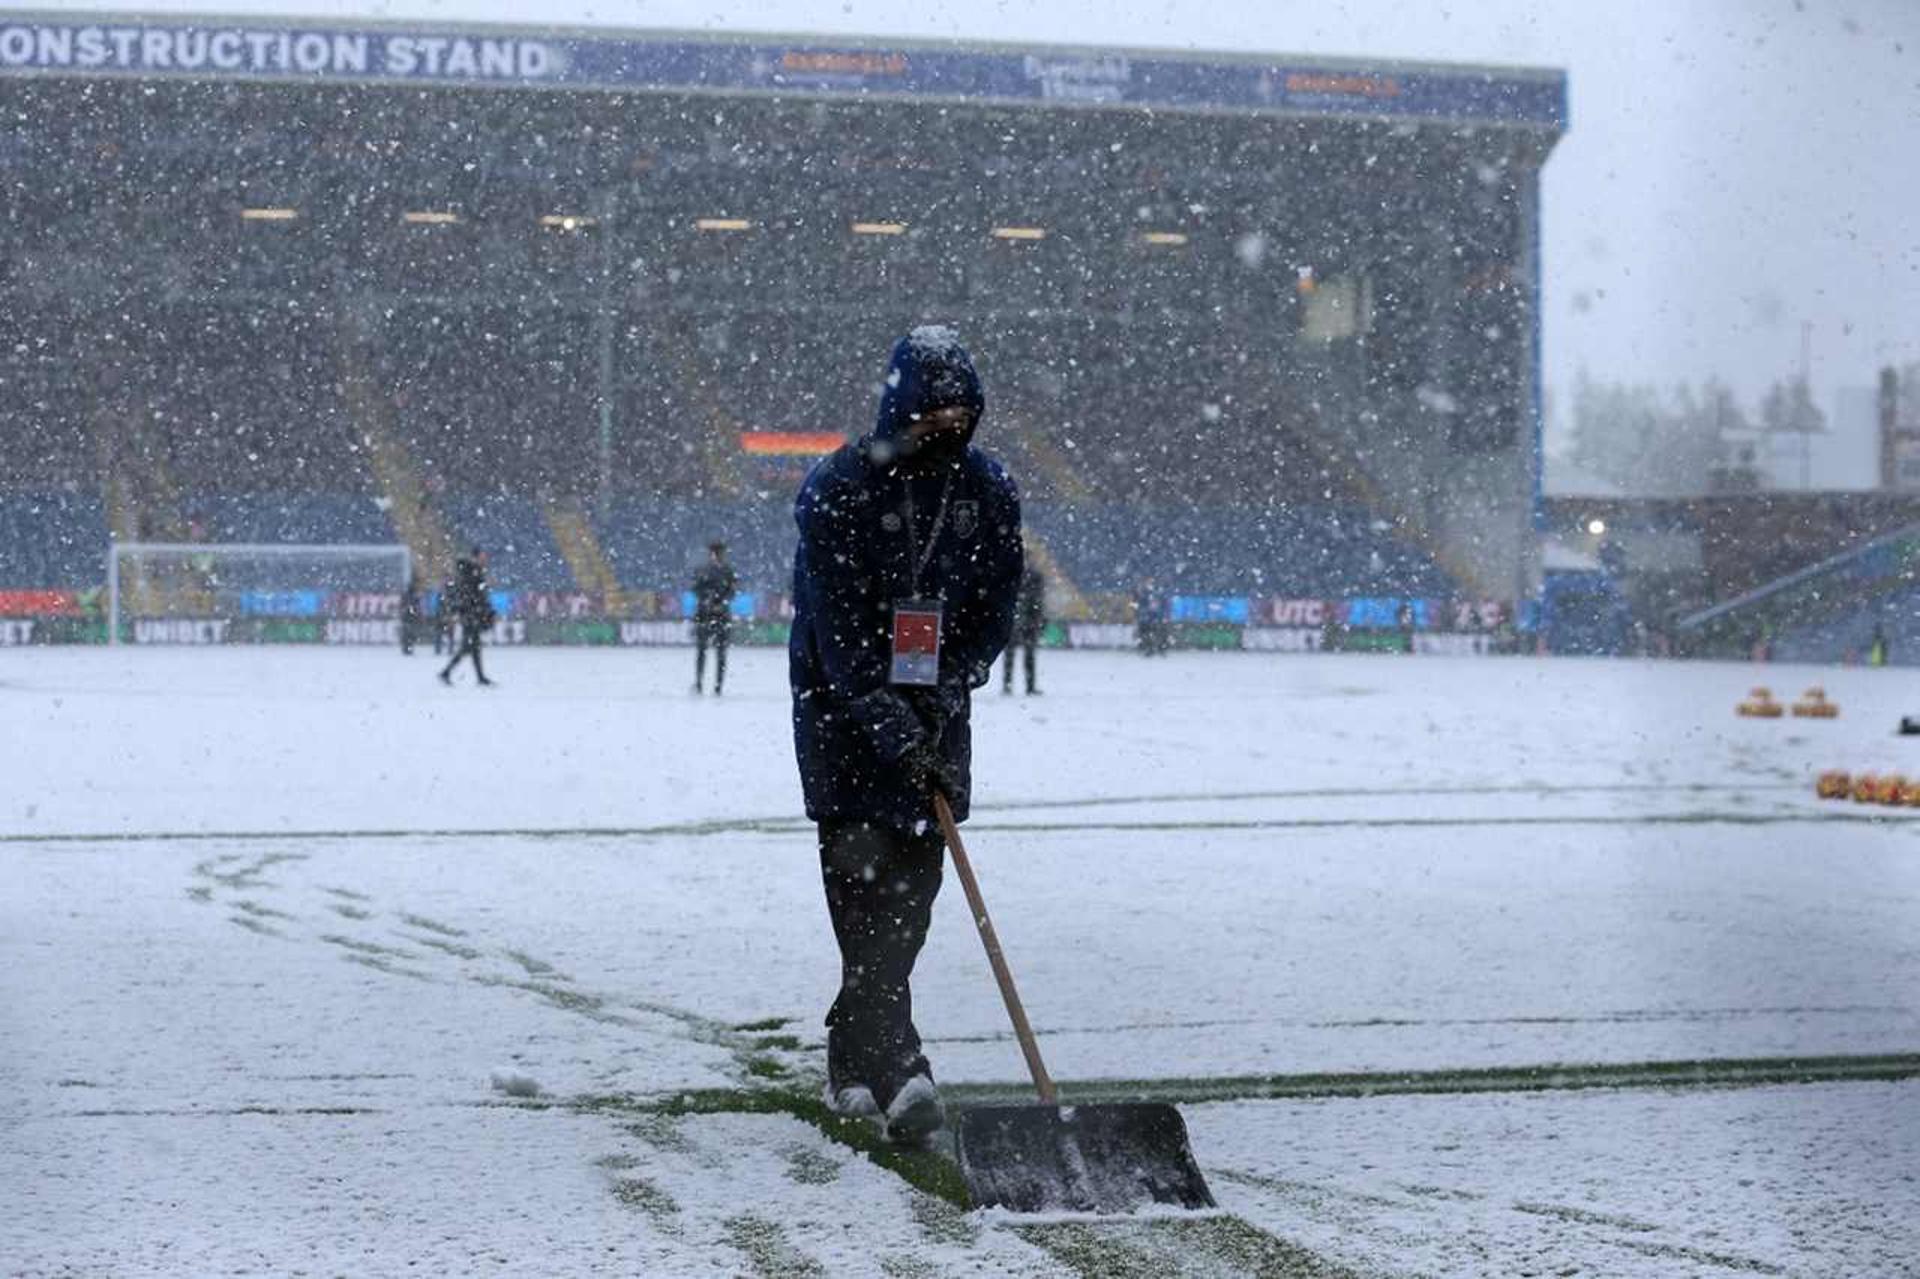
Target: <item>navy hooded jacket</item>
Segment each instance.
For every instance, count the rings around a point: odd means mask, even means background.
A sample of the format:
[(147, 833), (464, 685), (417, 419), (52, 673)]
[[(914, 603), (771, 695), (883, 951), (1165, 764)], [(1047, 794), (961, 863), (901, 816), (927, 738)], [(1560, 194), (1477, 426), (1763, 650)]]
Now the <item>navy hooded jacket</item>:
[[(1019, 503), (1014, 485), (1000, 465), (970, 443), (950, 459), (901, 458), (900, 444), (914, 416), (956, 403), (968, 406), (976, 428), (985, 403), (971, 359), (948, 328), (923, 325), (895, 345), (874, 431), (818, 462), (804, 483), (794, 506), (799, 538), (795, 557), (790, 662), (795, 742), (807, 814), (814, 821), (865, 820), (901, 831), (932, 819), (929, 796), (913, 788), (899, 760), (935, 723), (940, 724), (939, 751), (957, 786), (951, 802), (957, 820), (967, 816), (970, 784), (970, 690), (984, 683), (1010, 635), (1023, 565)], [(915, 595), (911, 549), (926, 556), (917, 594), (944, 604), (938, 686), (911, 689), (890, 686), (892, 607)]]

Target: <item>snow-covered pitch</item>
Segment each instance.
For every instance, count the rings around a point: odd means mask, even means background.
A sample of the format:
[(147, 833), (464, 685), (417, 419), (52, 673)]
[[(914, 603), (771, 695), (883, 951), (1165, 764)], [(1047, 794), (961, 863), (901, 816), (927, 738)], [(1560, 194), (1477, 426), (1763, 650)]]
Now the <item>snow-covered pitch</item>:
[[(891, 1158), (818, 1112), (821, 1016), (838, 976), (809, 827), (799, 818), (782, 654), (736, 650), (726, 698), (692, 697), (690, 652), (496, 650), (497, 690), (438, 686), (429, 655), (343, 650), (5, 650), (0, 669), (0, 1271), (24, 1273), (1123, 1275), (1897, 1275), (1920, 1264), (1920, 813), (1820, 803), (1811, 788), (1821, 767), (1920, 771), (1920, 747), (1889, 735), (1909, 689), (1900, 673), (1634, 662), (1048, 653), (1042, 698), (977, 695), (977, 801), (968, 843), (1052, 1068), (1069, 1098), (1144, 1095), (1179, 1101), (1222, 1211), (1201, 1218), (1035, 1223), (961, 1210), (938, 1158)], [(936, 1070), (955, 1099), (1018, 1095), (1023, 1068), (959, 893), (948, 884), (915, 987)], [(1837, 722), (1736, 720), (1732, 705), (1759, 681), (1786, 697), (1821, 682), (1844, 711)]]

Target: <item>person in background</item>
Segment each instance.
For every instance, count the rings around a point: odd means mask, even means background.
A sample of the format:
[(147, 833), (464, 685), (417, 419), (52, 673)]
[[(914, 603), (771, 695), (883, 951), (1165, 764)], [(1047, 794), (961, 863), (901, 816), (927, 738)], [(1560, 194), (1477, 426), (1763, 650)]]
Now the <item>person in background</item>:
[(411, 655), (414, 648), (417, 628), (421, 620), (421, 592), (418, 574), (410, 574), (401, 594), (399, 605), (399, 640), (403, 655)]
[(1015, 651), (1020, 649), (1023, 660), (1026, 695), (1037, 695), (1037, 652), (1045, 627), (1045, 576), (1036, 566), (1028, 564), (1022, 575), (1015, 611), (1013, 635), (1003, 662), (1003, 694), (1011, 695), (1014, 690)]
[[(459, 645), (448, 664), (439, 673), (440, 682), (451, 685), (451, 673), (463, 658), (471, 657), (478, 684), (489, 687), (495, 683), (484, 672), (481, 654), (483, 633), (493, 625), (496, 615), (490, 599), (486, 575), (487, 553), (476, 545), (468, 555), (457, 560), (450, 596), (452, 609), (460, 624)], [(448, 608), (447, 600), (443, 598), (442, 612)]]
[(454, 579), (450, 576), (442, 582), (435, 601), (433, 649), (435, 656), (441, 655), (443, 650), (451, 654), (454, 647), (455, 610), (454, 603)]
[(715, 655), (714, 695), (722, 694), (726, 671), (732, 603), (738, 587), (737, 573), (727, 560), (725, 543), (717, 540), (709, 544), (709, 560), (693, 575), (692, 590), (695, 600), (694, 628), (696, 648), (696, 676), (693, 686), (693, 693), (701, 693), (708, 647), (713, 647)]
[(1136, 640), (1139, 651), (1145, 656), (1164, 655), (1168, 647), (1167, 618), (1168, 601), (1152, 577), (1143, 579), (1135, 595)]

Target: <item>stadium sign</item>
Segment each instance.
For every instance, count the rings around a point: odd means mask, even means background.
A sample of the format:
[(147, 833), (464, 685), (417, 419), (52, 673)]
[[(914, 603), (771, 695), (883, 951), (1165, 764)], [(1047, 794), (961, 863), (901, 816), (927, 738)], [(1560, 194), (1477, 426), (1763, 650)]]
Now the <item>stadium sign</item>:
[(1136, 629), (1132, 624), (1094, 623), (1070, 623), (1066, 629), (1068, 646), (1078, 649), (1120, 649), (1135, 647), (1138, 641)]
[(687, 621), (631, 621), (622, 623), (620, 627), (620, 644), (631, 646), (667, 646), (690, 645), (694, 642), (692, 623)]
[(515, 646), (524, 645), (529, 642), (528, 623), (524, 620), (504, 617), (498, 619), (485, 633), (485, 642), (490, 645), (501, 646)]
[(85, 615), (86, 610), (77, 594), (71, 591), (39, 589), (35, 590), (0, 590), (0, 617), (50, 618), (55, 617), (77, 617)]
[(1373, 67), (1328, 60), (1305, 62), (1200, 54), (968, 47), (947, 43), (792, 42), (765, 36), (705, 36), (683, 33), (557, 33), (482, 27), (417, 28), (401, 24), (340, 28), (303, 21), (234, 23), (213, 19), (171, 21), (99, 15), (84, 21), (53, 14), (0, 18), (0, 74), (35, 74), (564, 87), (611, 90), (881, 96), (988, 102), (1282, 113), (1326, 117), (1415, 118), (1561, 129), (1566, 121), (1566, 78), (1556, 71), (1424, 66)]
[(1491, 635), (1486, 633), (1433, 633), (1424, 632), (1413, 635), (1413, 653), (1421, 655), (1452, 656), (1484, 656), (1493, 653), (1493, 640)]
[(1027, 55), (1023, 60), (1023, 72), (1039, 86), (1042, 97), (1048, 100), (1111, 103), (1126, 102), (1131, 73), (1127, 58), (1119, 56), (1060, 58)]
[(330, 645), (356, 645), (367, 644), (393, 646), (400, 642), (400, 625), (397, 619), (331, 618), (325, 623), (324, 642)]
[(52, 23), (0, 24), (0, 65), (10, 69), (157, 74), (179, 73), (328, 78), (444, 79), (455, 81), (540, 81), (560, 70), (562, 54), (551, 42), (510, 37), (482, 38), (272, 28)]
[(1247, 651), (1298, 653), (1320, 652), (1325, 648), (1326, 633), (1321, 627), (1247, 627), (1240, 633), (1241, 645)]
[(1291, 599), (1275, 598), (1256, 600), (1251, 607), (1251, 619), (1253, 625), (1275, 627), (1323, 627), (1337, 604), (1321, 599)]
[(401, 597), (397, 592), (336, 592), (327, 597), (324, 611), (331, 616), (338, 618), (379, 620), (398, 617), (400, 613)]
[(0, 619), (0, 647), (20, 646), (32, 644), (36, 622), (27, 619)]
[(141, 618), (133, 623), (133, 638), (136, 643), (145, 644), (195, 645), (216, 645), (228, 642), (231, 620), (222, 618)]
[(598, 601), (591, 595), (580, 592), (521, 592), (511, 592), (509, 605), (500, 611), (510, 616), (540, 619), (583, 619), (597, 616), (600, 611)]

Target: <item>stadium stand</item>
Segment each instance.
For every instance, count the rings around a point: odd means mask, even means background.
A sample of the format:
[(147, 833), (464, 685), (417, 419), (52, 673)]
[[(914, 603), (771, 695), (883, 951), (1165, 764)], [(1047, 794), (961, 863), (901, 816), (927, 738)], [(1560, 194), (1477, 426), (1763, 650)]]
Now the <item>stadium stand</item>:
[(1891, 627), (1903, 611), (1891, 598), (1906, 589), (1920, 564), (1913, 556), (1913, 529), (1920, 526), (1920, 495), (1896, 492), (1752, 492), (1688, 498), (1553, 497), (1544, 504), (1548, 528), (1559, 545), (1579, 548), (1604, 569), (1631, 605), (1634, 621), (1657, 650), (1746, 659), (1770, 644), (1774, 656), (1837, 662), (1865, 651), (1851, 642), (1879, 621)]
[[(1848, 538), (1849, 548), (1678, 619), (1677, 628), (1690, 651), (1723, 655), (1769, 649), (1772, 656), (1829, 662), (1860, 658), (1867, 647), (1857, 641), (1877, 630), (1904, 635), (1913, 629), (1913, 583), (1920, 578), (1920, 523), (1913, 523), (1864, 542)], [(1915, 655), (1911, 645), (1901, 646), (1907, 660)]]
[(208, 493), (195, 494), (188, 512), (188, 525), (198, 533), (189, 540), (238, 543), (385, 544), (395, 540), (391, 522), (375, 500), (363, 494), (286, 492)]
[(683, 588), (713, 539), (728, 542), (730, 557), (747, 588), (784, 593), (790, 577), (794, 536), (790, 504), (785, 495), (758, 500), (670, 499), (627, 494), (615, 498), (596, 529), (622, 584), (633, 591)]
[(1867, 660), (1877, 639), (1882, 640), (1888, 664), (1913, 665), (1920, 654), (1920, 590), (1908, 589), (1890, 592), (1820, 619), (1783, 629), (1774, 640), (1772, 655), (1775, 660), (1812, 663), (1859, 662)]
[(480, 546), (489, 553), (489, 578), (495, 587), (502, 590), (567, 591), (575, 588), (564, 558), (547, 524), (540, 502), (534, 497), (509, 491), (480, 495), (453, 495), (441, 499), (440, 508), (454, 532), (458, 547)]
[[(758, 84), (753, 59), (792, 60), (759, 40), (620, 35), (571, 55), (614, 70), (573, 84), (378, 83), (378, 75), (266, 83), (207, 70), (43, 67), (7, 82), (27, 129), (0, 149), (15, 194), (0, 224), (17, 305), (0, 322), (0, 426), (22, 444), (0, 462), (1, 577), (97, 585), (105, 538), (407, 542), (430, 582), (464, 544), (487, 546), (497, 586), (531, 591), (676, 591), (710, 538), (726, 539), (750, 589), (784, 590), (792, 536), (787, 504), (808, 458), (750, 453), (742, 437), (844, 439), (870, 423), (885, 351), (900, 331), (929, 317), (957, 320), (983, 368), (990, 407), (981, 442), (1008, 460), (1053, 561), (1086, 592), (1127, 593), (1145, 575), (1186, 593), (1509, 595), (1524, 573), (1535, 408), (1532, 264), (1538, 172), (1564, 117), (1558, 73), (1193, 57), (1084, 60), (931, 47), (852, 60), (859, 93), (837, 80)], [(631, 53), (665, 50), (711, 68), (695, 82), (645, 82)], [(939, 67), (935, 100), (889, 79), (904, 65)], [(1080, 88), (1127, 109), (1079, 110)]]
[(1144, 577), (1176, 585), (1185, 593), (1205, 595), (1261, 594), (1291, 597), (1404, 596), (1442, 599), (1455, 593), (1455, 585), (1431, 559), (1390, 535), (1377, 516), (1359, 508), (1277, 506), (1265, 514), (1182, 507), (1156, 509), (1105, 506), (1089, 508), (1035, 508), (1028, 517), (1069, 578), (1083, 591), (1130, 594)]
[(100, 498), (90, 494), (44, 491), (0, 490), (0, 580), (10, 589), (77, 589), (99, 585), (108, 544), (105, 511)]

